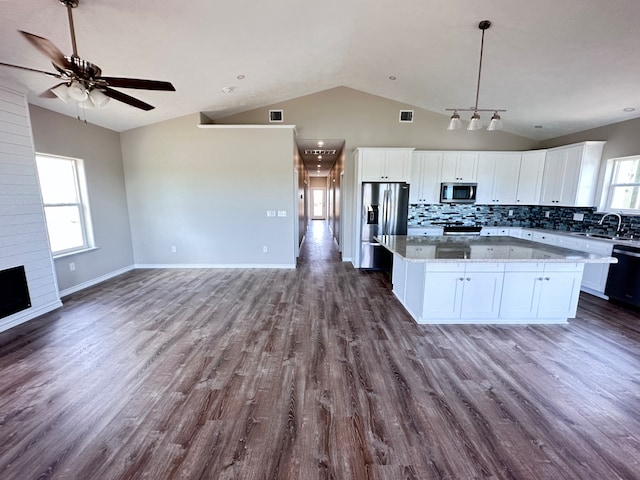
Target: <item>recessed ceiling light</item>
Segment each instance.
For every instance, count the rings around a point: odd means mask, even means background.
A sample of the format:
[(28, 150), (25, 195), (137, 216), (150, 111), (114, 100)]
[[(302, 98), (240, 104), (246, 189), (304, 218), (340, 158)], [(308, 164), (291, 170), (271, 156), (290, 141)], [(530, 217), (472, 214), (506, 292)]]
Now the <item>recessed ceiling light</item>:
[(319, 164), (316, 166), (319, 168), (322, 166)]
[(319, 141), (318, 140), (317, 145), (320, 147), (324, 146), (324, 142), (323, 141)]
[(317, 156), (318, 160), (322, 160), (323, 156), (322, 158), (322, 155), (319, 155)]
[(240, 80), (244, 79), (245, 77), (246, 76), (242, 74), (238, 74), (236, 78)]
[(393, 76), (389, 76), (388, 78), (393, 81), (394, 81), (398, 78), (394, 76)]
[(622, 110), (625, 112), (631, 112), (635, 111), (635, 108), (631, 107), (627, 107)]
[(226, 87), (222, 88), (222, 92), (226, 94), (230, 94), (234, 92), (235, 88), (236, 87), (228, 86), (230, 87)]

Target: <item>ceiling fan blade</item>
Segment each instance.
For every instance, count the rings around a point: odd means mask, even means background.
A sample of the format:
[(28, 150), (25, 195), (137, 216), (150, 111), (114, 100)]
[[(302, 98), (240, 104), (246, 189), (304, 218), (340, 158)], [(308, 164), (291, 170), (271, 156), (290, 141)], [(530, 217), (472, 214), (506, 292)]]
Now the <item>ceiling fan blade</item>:
[(175, 87), (170, 82), (131, 78), (109, 77), (99, 77), (95, 80), (105, 80), (110, 87), (113, 87), (139, 89), (151, 90), (170, 91), (175, 91)]
[(55, 66), (65, 70), (70, 68), (70, 64), (66, 59), (64, 55), (52, 42), (45, 38), (23, 31), (19, 31), (29, 42), (50, 59)]
[(63, 77), (59, 74), (55, 73), (32, 68), (26, 67), (0, 62), (0, 65), (3, 66), (14, 68), (40, 73), (54, 77), (58, 78), (62, 78)]
[(106, 95), (116, 100), (127, 104), (134, 107), (147, 111), (154, 109), (155, 107), (133, 97), (108, 87), (103, 87), (99, 89)]

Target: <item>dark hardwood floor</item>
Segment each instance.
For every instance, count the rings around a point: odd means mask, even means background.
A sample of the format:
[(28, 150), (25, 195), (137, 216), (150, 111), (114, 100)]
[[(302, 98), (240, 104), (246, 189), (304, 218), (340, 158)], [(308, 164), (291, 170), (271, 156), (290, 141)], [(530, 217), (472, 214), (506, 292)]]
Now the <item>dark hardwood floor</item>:
[(0, 479), (448, 479), (640, 479), (640, 319), (638, 313), (583, 294), (577, 318), (564, 326), (418, 326), (396, 301), (383, 274), (360, 272), (342, 263), (323, 222), (314, 222), (305, 242), (297, 270), (136, 270), (64, 299), (64, 308), (0, 335)]

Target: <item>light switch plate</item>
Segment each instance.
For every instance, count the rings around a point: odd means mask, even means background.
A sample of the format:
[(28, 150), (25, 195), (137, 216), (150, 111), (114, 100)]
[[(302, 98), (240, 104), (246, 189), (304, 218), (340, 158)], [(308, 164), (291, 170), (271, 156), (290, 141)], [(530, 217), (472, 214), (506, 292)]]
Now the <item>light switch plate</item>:
[(272, 210), (267, 210), (267, 217), (274, 217), (276, 216), (276, 212)]
[(287, 216), (287, 212), (283, 210), (279, 210), (277, 213), (277, 216), (280, 217), (285, 217)]

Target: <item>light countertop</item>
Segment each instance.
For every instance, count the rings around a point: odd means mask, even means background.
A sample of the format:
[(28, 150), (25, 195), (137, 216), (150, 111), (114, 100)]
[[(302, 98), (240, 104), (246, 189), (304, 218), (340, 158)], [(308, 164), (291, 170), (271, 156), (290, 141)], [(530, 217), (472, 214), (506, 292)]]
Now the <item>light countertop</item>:
[(386, 249), (410, 262), (496, 262), (503, 263), (524, 262), (529, 261), (549, 263), (617, 263), (616, 259), (610, 256), (606, 256), (553, 246), (507, 236), (425, 236), (381, 235), (375, 239)]

